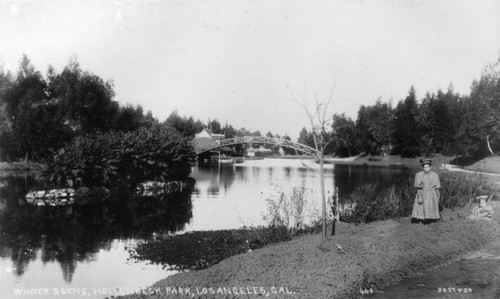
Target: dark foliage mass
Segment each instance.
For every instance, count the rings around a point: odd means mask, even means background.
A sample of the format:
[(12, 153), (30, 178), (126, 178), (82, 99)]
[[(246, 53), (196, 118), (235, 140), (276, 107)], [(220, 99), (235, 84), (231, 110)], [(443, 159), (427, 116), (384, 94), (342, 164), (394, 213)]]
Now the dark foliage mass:
[[(435, 93), (427, 93), (420, 99), (412, 86), (406, 97), (395, 104), (378, 99), (374, 105), (360, 106), (355, 121), (343, 114), (332, 115), (332, 124), (326, 129), (329, 135), (325, 153), (343, 156), (352, 156), (363, 152), (371, 155), (394, 154), (409, 157), (439, 153), (480, 158), (488, 154), (494, 154), (500, 147), (500, 61), (486, 67), (478, 80), (472, 82), (470, 95), (458, 95), (451, 86), (445, 91), (439, 90)], [(51, 160), (59, 149), (76, 137), (97, 132), (121, 131), (132, 132), (144, 127), (149, 128), (160, 123), (149, 112), (145, 114), (141, 106), (120, 106), (114, 98), (115, 94), (112, 81), (105, 81), (91, 72), (83, 71), (73, 58), (60, 74), (50, 66), (45, 76), (35, 69), (27, 57), (23, 55), (16, 75), (0, 70), (0, 160), (7, 161), (31, 160), (40, 161)], [(236, 129), (230, 124), (222, 124), (216, 119), (210, 120), (205, 124), (191, 117), (181, 116), (175, 111), (160, 125), (173, 129), (185, 137), (192, 138), (204, 128), (214, 134), (223, 134), (226, 139), (241, 136), (263, 136), (260, 131), (250, 131), (244, 128)], [(305, 127), (300, 133), (298, 142), (314, 147), (314, 137)], [(292, 150), (285, 149), (287, 154), (298, 154)], [(273, 133), (269, 132), (265, 136), (272, 137)]]
[[(342, 156), (354, 155), (361, 152), (373, 155), (388, 154), (394, 154), (406, 157), (411, 157), (441, 153), (448, 155), (458, 155), (479, 158), (489, 154), (493, 154), (500, 149), (500, 60), (494, 64), (486, 67), (480, 78), (472, 83), (470, 95), (460, 95), (456, 93), (451, 85), (446, 92), (439, 90), (435, 93), (428, 93), (421, 99), (417, 98), (416, 90), (411, 87), (406, 97), (402, 99), (393, 107), (391, 102), (384, 103), (380, 99), (372, 106), (360, 106), (356, 122), (342, 114), (333, 115), (333, 123), (330, 129), (330, 146), (325, 149), (325, 154), (334, 154)], [(300, 133), (299, 142), (314, 147), (313, 135), (304, 128)]]
[(180, 136), (176, 131), (158, 126), (148, 128), (141, 128), (133, 132), (112, 131), (105, 133), (96, 133), (77, 137), (65, 147), (61, 149), (48, 166), (45, 175), (48, 181), (57, 186), (69, 185), (102, 186), (124, 186), (133, 187), (138, 183), (145, 180), (167, 181), (186, 178), (189, 174), (194, 163), (195, 155), (190, 139)]
[(39, 161), (50, 160), (59, 149), (74, 138), (98, 131), (105, 132), (114, 130), (121, 131), (129, 131), (136, 130), (141, 127), (149, 127), (156, 123), (150, 113), (144, 115), (141, 107), (126, 106), (122, 107), (113, 99), (115, 95), (112, 82), (105, 81), (93, 73), (82, 71), (78, 63), (72, 60), (59, 75), (51, 66), (45, 78), (32, 65), (28, 57), (24, 56), (21, 60), (17, 77), (0, 69), (0, 137), (2, 141), (0, 145), (1, 160), (14, 161), (24, 158)]

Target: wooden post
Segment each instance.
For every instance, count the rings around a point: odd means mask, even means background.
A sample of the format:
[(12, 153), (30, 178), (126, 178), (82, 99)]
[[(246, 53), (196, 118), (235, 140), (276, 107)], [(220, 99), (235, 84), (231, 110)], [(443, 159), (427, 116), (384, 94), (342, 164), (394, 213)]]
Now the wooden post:
[(336, 215), (336, 221), (340, 222), (339, 207), (339, 194), (338, 187), (336, 187), (335, 190), (335, 194), (336, 198), (335, 199)]
[(336, 223), (339, 222), (340, 222), (339, 211), (339, 200), (338, 191), (338, 187), (336, 187), (335, 190), (335, 195), (334, 209), (332, 209), (334, 214), (334, 218), (332, 224), (332, 236), (335, 235)]
[(331, 234), (332, 236), (335, 235), (336, 221), (336, 208), (334, 198), (335, 194), (333, 194), (331, 204), (332, 204), (331, 208), (333, 215), (332, 229)]
[(320, 160), (320, 183), (321, 187), (322, 205), (322, 225), (323, 237), (327, 238), (326, 223), (326, 199), (325, 190), (324, 175), (323, 154), (321, 151), (318, 156), (319, 156)]

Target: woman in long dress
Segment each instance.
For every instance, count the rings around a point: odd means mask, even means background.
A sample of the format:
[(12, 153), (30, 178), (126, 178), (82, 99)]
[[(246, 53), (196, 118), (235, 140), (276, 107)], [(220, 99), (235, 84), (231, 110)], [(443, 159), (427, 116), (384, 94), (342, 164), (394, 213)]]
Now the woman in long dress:
[(421, 159), (420, 162), (424, 171), (418, 172), (415, 176), (415, 181), (414, 185), (417, 190), (417, 194), (414, 202), (411, 223), (420, 223), (427, 224), (438, 221), (440, 218), (439, 204), (440, 196), (440, 189), (441, 187), (439, 177), (435, 172), (431, 171), (432, 159)]

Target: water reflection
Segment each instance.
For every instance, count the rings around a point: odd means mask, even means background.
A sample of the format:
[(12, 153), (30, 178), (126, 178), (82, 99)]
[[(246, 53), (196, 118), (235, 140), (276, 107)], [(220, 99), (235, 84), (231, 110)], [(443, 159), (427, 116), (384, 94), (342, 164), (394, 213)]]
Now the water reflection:
[[(276, 194), (281, 189), (289, 189), (295, 187), (305, 188), (309, 192), (311, 201), (317, 201), (320, 195), (320, 185), (319, 166), (312, 161), (302, 160), (267, 159), (263, 160), (246, 161), (242, 164), (199, 166), (194, 168), (192, 175), (197, 181), (193, 194), (193, 220), (186, 226), (186, 230), (204, 230), (233, 229), (245, 226), (255, 226), (268, 224), (262, 217), (268, 210), (266, 199)], [(341, 197), (347, 196), (356, 188), (366, 183), (388, 183), (396, 176), (407, 173), (409, 169), (389, 167), (378, 167), (358, 165), (331, 165), (325, 165), (325, 181), (327, 196), (332, 196), (337, 186)]]
[[(237, 184), (241, 183), (250, 184), (257, 188), (262, 188), (265, 183), (278, 182), (284, 185), (290, 185), (314, 188), (318, 188), (319, 184), (319, 172), (318, 167), (310, 162), (306, 163), (298, 163), (297, 160), (286, 160), (275, 166), (276, 161), (270, 161), (271, 159), (266, 160), (248, 161), (241, 165), (199, 166), (194, 169), (193, 175), (197, 180), (197, 184), (195, 190), (196, 195), (202, 194), (206, 192), (210, 195), (215, 196), (229, 192), (233, 184)], [(325, 165), (325, 172), (326, 186), (327, 190), (333, 189), (334, 186), (339, 187), (340, 196), (346, 196), (351, 193), (354, 189), (367, 182), (374, 183), (389, 183), (396, 176), (408, 173), (408, 169), (400, 167), (375, 166), (339, 164), (340, 165)]]
[(148, 238), (154, 233), (172, 233), (183, 229), (192, 216), (192, 204), (189, 190), (168, 195), (159, 195), (155, 197), (133, 197), (126, 193), (118, 193), (106, 200), (82, 205), (77, 205), (53, 207), (37, 207), (26, 203), (24, 196), (35, 184), (32, 177), (5, 177), (0, 180), (0, 258), (8, 258), (13, 262), (12, 271), (16, 276), (22, 276), (30, 263), (39, 258), (43, 263), (56, 262), (60, 265), (65, 282), (71, 282), (78, 264), (93, 261), (97, 253), (101, 250), (110, 250), (114, 240), (123, 239)]
[(334, 174), (336, 184), (339, 188), (340, 196), (347, 196), (360, 186), (366, 183), (384, 184), (389, 183), (396, 177), (408, 174), (410, 170), (406, 168), (398, 167), (375, 166), (359, 165), (335, 165)]

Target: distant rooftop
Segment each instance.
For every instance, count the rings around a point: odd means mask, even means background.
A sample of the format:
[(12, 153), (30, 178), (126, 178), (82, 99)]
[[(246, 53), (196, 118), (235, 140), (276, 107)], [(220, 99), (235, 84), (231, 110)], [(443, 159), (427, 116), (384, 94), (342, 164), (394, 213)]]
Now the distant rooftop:
[(207, 150), (218, 146), (220, 144), (215, 140), (220, 140), (224, 139), (224, 134), (210, 134), (211, 131), (208, 129), (203, 129), (200, 133), (196, 134), (193, 143), (194, 143), (195, 151), (198, 152), (202, 152)]

